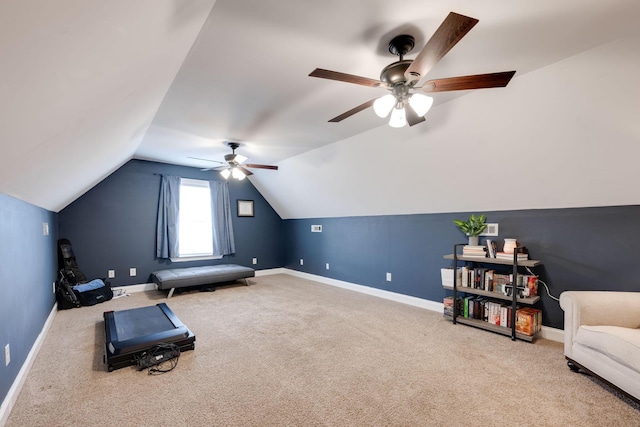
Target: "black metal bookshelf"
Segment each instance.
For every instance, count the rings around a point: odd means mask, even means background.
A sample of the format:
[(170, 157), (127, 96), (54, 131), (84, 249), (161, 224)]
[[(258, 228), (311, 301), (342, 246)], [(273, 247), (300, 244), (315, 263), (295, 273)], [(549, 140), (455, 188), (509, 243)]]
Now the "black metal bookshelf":
[[(476, 257), (459, 254), (459, 249), (467, 244), (455, 244), (453, 254), (445, 255), (443, 258), (453, 260), (453, 286), (442, 285), (445, 289), (452, 290), (453, 304), (454, 304), (452, 320), (454, 324), (459, 323), (498, 333), (503, 335), (511, 336), (512, 341), (518, 339), (530, 342), (534, 340), (537, 334), (531, 336), (517, 332), (516, 327), (516, 312), (518, 304), (531, 305), (536, 303), (540, 300), (540, 296), (524, 297), (518, 297), (517, 287), (518, 267), (525, 267), (533, 268), (543, 264), (537, 260), (524, 260), (518, 261), (517, 256), (519, 248), (514, 251), (513, 261), (499, 258)], [(510, 296), (501, 293), (468, 287), (460, 287), (456, 280), (458, 276), (457, 271), (459, 262), (473, 263), (475, 265), (479, 264), (512, 266), (512, 291)], [(492, 324), (483, 320), (469, 318), (458, 316), (457, 303), (458, 292), (482, 296), (495, 300), (511, 301), (511, 327), (500, 326)]]

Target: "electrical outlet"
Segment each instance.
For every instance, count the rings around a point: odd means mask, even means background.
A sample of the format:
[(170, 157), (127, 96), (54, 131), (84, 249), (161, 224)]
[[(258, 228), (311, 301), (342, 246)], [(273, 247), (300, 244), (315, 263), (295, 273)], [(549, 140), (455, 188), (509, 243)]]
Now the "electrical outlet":
[(386, 281), (391, 282), (392, 280), (392, 274), (389, 272), (387, 272), (386, 275)]
[(10, 345), (8, 344), (6, 344), (5, 349), (5, 366), (8, 366), (10, 362)]
[(53, 282), (52, 287), (54, 295), (56, 291), (56, 282)]
[(130, 268), (130, 276), (132, 277), (136, 276), (137, 273), (136, 268)]
[(108, 270), (108, 278), (115, 278), (115, 270)]
[(328, 263), (326, 263), (326, 270), (329, 270), (330, 268), (330, 264)]
[(257, 258), (253, 258), (252, 260), (252, 264), (255, 265), (258, 263), (258, 259)]
[(499, 224), (497, 223), (487, 223), (487, 227), (484, 232), (479, 235), (482, 236), (498, 236), (499, 234), (498, 230), (499, 228)]
[(303, 264), (304, 266), (304, 261), (301, 257), (300, 262), (301, 267)]

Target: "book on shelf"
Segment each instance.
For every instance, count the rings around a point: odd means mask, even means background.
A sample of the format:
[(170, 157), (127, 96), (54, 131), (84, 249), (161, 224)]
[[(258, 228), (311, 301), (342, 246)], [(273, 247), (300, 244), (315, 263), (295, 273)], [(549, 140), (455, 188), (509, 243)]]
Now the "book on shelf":
[(489, 269), (485, 271), (484, 278), (484, 290), (486, 291), (493, 292), (494, 290), (494, 277), (495, 271), (491, 269)]
[[(454, 280), (454, 268), (441, 268), (441, 277), (442, 285), (452, 287)], [(463, 269), (459, 268), (455, 270), (457, 275), (457, 285), (461, 287), (462, 274), (462, 270)]]
[(495, 241), (491, 239), (486, 239), (485, 242), (487, 257), (492, 258), (496, 258), (497, 249), (497, 245)]
[(463, 245), (463, 249), (462, 256), (479, 257), (486, 257), (485, 246), (480, 245), (476, 246), (469, 245), (465, 245), (464, 247)]
[(454, 311), (455, 310), (457, 315), (461, 314), (462, 299), (458, 297), (455, 306), (454, 301), (452, 296), (448, 296), (443, 299), (444, 310), (443, 312), (444, 316), (453, 317)]
[(538, 295), (538, 276), (532, 275), (517, 275), (517, 287), (523, 289), (522, 293), (524, 297), (532, 297)]
[(542, 325), (542, 311), (531, 307), (524, 307), (518, 309), (516, 312), (516, 331), (525, 335), (532, 336), (540, 332)]
[[(498, 252), (497, 251), (496, 256), (497, 259), (511, 260), (515, 259), (513, 253)], [(518, 253), (517, 256), (517, 260), (519, 261), (523, 261), (528, 260), (528, 254), (524, 253)]]

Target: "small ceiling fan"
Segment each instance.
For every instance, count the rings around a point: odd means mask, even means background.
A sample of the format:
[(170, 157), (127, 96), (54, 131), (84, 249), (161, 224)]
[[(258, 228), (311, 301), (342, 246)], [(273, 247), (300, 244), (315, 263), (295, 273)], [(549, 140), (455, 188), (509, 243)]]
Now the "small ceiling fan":
[(240, 143), (236, 142), (228, 142), (227, 145), (232, 149), (232, 153), (224, 156), (225, 162), (203, 159), (199, 160), (205, 160), (223, 164), (224, 165), (210, 168), (202, 169), (202, 171), (215, 170), (220, 170), (221, 175), (226, 179), (232, 177), (239, 180), (243, 180), (248, 176), (254, 174), (246, 168), (253, 168), (274, 170), (278, 170), (278, 166), (255, 164), (243, 164), (248, 158), (245, 156), (235, 153), (235, 150), (240, 147)]
[(318, 68), (311, 72), (309, 76), (334, 80), (372, 87), (386, 88), (390, 93), (379, 98), (370, 100), (332, 119), (328, 122), (339, 122), (371, 106), (379, 117), (385, 118), (391, 113), (389, 124), (393, 127), (401, 127), (408, 123), (411, 126), (423, 122), (425, 115), (433, 103), (434, 99), (419, 92), (438, 92), (499, 87), (505, 87), (516, 72), (511, 71), (428, 80), (420, 86), (415, 86), (474, 26), (479, 20), (451, 12), (427, 42), (414, 60), (404, 60), (404, 56), (412, 50), (415, 44), (414, 36), (408, 35), (398, 35), (389, 42), (389, 53), (399, 56), (399, 60), (387, 66), (382, 70), (379, 80)]

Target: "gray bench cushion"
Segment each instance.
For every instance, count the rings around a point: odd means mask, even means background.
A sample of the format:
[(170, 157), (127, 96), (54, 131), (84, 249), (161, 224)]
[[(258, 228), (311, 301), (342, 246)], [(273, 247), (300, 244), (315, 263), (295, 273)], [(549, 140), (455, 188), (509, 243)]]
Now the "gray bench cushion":
[(156, 271), (151, 274), (153, 282), (157, 284), (158, 289), (167, 289), (201, 285), (233, 281), (255, 276), (255, 270), (251, 268), (243, 266), (231, 264), (220, 265), (180, 268)]

